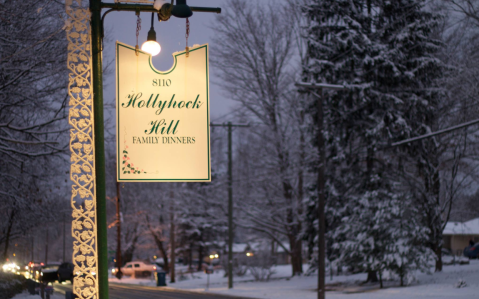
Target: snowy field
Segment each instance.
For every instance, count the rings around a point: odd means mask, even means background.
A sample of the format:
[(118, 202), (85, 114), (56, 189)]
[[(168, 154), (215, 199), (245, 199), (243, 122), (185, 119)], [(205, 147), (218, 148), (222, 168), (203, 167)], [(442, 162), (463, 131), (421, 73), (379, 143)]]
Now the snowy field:
[[(421, 298), (474, 298), (479, 292), (479, 261), (472, 260), (470, 265), (455, 265), (445, 266), (442, 273), (426, 274), (422, 273), (416, 274), (416, 280), (406, 287), (399, 287), (399, 281), (385, 281), (385, 288), (380, 290), (378, 285), (360, 285), (366, 278), (366, 274), (334, 276), (332, 280), (328, 277), (326, 281), (328, 291), (327, 298), (363, 299), (376, 298), (406, 299)], [(315, 291), (317, 283), (317, 276), (308, 276), (289, 278), (292, 269), (288, 266), (279, 266), (275, 268), (275, 273), (269, 282), (255, 282), (252, 276), (235, 277), (234, 290), (227, 290), (227, 278), (223, 277), (223, 270), (210, 275), (210, 287), (206, 291), (207, 275), (203, 273), (188, 274), (176, 283), (169, 283), (167, 278), (168, 288), (186, 290), (198, 292), (208, 292), (255, 298), (282, 299), (317, 299)], [(140, 279), (124, 278), (120, 281), (115, 278), (110, 278), (110, 282), (115, 283), (135, 284), (151, 286), (155, 286), (155, 281), (151, 279)], [(461, 288), (455, 287), (460, 280), (466, 281), (466, 286)]]
[[(41, 296), (39, 295), (30, 295), (26, 290), (24, 293), (16, 295), (13, 299), (41, 299)], [(52, 299), (65, 299), (65, 295), (56, 293), (58, 294), (54, 294), (49, 298)]]

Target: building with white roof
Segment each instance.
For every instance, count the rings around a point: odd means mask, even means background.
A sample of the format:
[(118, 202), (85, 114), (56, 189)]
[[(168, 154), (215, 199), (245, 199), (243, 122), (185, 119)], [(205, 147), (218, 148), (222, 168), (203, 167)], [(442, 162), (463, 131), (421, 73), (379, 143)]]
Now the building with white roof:
[(443, 232), (444, 248), (449, 249), (453, 254), (458, 255), (462, 255), (464, 248), (468, 246), (471, 239), (475, 243), (479, 243), (479, 217), (465, 222), (448, 222)]

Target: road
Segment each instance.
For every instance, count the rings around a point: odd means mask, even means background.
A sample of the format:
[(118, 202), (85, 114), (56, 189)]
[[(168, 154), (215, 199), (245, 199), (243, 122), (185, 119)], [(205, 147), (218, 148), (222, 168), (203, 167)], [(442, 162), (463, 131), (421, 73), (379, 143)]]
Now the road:
[[(109, 299), (242, 299), (239, 297), (235, 297), (216, 294), (210, 294), (196, 293), (184, 291), (179, 291), (168, 289), (163, 289), (160, 287), (153, 287), (134, 285), (129, 285), (115, 284), (109, 283)], [(63, 294), (67, 291), (72, 291), (72, 284), (62, 284), (54, 283), (55, 292)]]

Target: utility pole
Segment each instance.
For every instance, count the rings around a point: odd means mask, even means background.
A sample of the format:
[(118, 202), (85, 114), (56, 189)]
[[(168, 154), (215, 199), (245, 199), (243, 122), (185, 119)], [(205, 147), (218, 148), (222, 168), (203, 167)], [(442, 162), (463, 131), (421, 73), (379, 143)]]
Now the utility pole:
[(48, 263), (48, 247), (49, 231), (47, 227), (46, 233), (45, 248), (45, 265), (49, 264)]
[(318, 215), (318, 244), (319, 248), (318, 253), (318, 299), (325, 299), (325, 213), (324, 215), (325, 203), (324, 188), (325, 182), (324, 173), (325, 155), (323, 129), (323, 111), (322, 88), (321, 91), (321, 97), (318, 101), (317, 118), (317, 141), (319, 164), (317, 178)]
[(62, 261), (65, 262), (65, 253), (66, 245), (65, 241), (66, 235), (66, 226), (65, 211), (63, 214), (63, 256)]
[(233, 227), (233, 196), (232, 187), (233, 189), (232, 182), (232, 123), (228, 121), (228, 183), (228, 242), (228, 287), (229, 289), (233, 288), (233, 240), (234, 236)]
[(121, 271), (122, 262), (121, 245), (121, 230), (120, 199), (120, 190), (121, 190), (119, 182), (116, 183), (117, 199), (116, 207), (117, 229), (117, 240), (116, 259), (116, 263), (117, 269), (116, 274), (115, 274), (118, 279), (122, 279), (123, 274)]
[(102, 15), (101, 17), (102, 4), (101, 0), (90, 0), (89, 5), (91, 16), (91, 44), (92, 66), (93, 111), (94, 131), (94, 151), (95, 173), (96, 214), (97, 226), (97, 268), (98, 298), (105, 299), (109, 299), (108, 282), (108, 258), (107, 235), (106, 196), (106, 189), (104, 133), (103, 96), (102, 61)]
[(303, 82), (294, 84), (298, 87), (309, 89), (320, 89), (320, 95), (312, 91), (309, 91), (318, 98), (317, 113), (317, 137), (318, 161), (317, 186), (318, 208), (317, 212), (318, 220), (318, 295), (317, 299), (325, 299), (325, 216), (324, 212), (325, 206), (325, 196), (324, 192), (325, 178), (324, 172), (325, 164), (325, 151), (323, 129), (324, 131), (323, 122), (324, 124), (323, 111), (323, 89), (328, 89), (339, 90), (344, 89), (345, 86), (320, 83), (306, 83)]
[[(170, 257), (171, 261), (170, 262), (170, 280), (171, 284), (176, 282), (175, 275), (175, 258), (176, 260), (175, 251), (176, 247), (175, 240), (175, 228), (174, 209), (173, 205), (174, 203), (174, 199), (173, 201), (174, 196), (173, 189), (170, 194), (171, 199), (170, 202), (170, 253), (171, 251)], [(200, 263), (203, 261), (199, 261)]]
[(249, 127), (249, 124), (232, 124), (230, 121), (226, 124), (210, 124), (211, 127), (228, 127), (228, 287), (229, 289), (233, 288), (233, 240), (234, 236), (233, 223), (233, 200), (232, 167), (232, 127)]

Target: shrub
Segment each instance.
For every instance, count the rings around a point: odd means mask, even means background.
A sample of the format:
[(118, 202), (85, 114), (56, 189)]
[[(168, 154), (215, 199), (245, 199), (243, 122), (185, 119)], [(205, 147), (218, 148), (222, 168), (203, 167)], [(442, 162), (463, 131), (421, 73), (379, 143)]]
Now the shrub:
[(256, 281), (268, 281), (269, 279), (275, 272), (272, 268), (276, 264), (274, 259), (268, 251), (259, 251), (254, 253), (254, 255), (246, 258), (245, 263), (252, 276), (254, 277)]
[(26, 279), (21, 275), (10, 273), (6, 273), (0, 272), (0, 298), (12, 298), (17, 294), (23, 292), (26, 288)]

